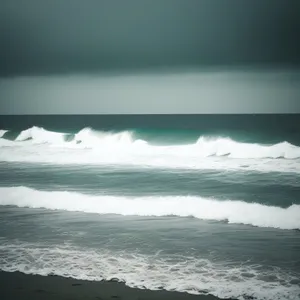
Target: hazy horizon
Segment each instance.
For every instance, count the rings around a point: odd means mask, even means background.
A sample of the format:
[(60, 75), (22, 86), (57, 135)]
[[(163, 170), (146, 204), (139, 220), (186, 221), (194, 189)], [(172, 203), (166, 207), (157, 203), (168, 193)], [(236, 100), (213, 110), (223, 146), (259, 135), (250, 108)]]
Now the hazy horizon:
[(209, 114), (262, 113), (291, 113), (300, 112), (300, 104), (298, 99), (300, 94), (300, 72), (296, 70), (290, 71), (285, 70), (269, 71), (218, 70), (202, 71), (195, 70), (182, 72), (140, 73), (104, 73), (96, 75), (87, 74), (83, 75), (78, 74), (54, 76), (28, 76), (0, 79), (0, 100), (1, 114), (154, 114)]

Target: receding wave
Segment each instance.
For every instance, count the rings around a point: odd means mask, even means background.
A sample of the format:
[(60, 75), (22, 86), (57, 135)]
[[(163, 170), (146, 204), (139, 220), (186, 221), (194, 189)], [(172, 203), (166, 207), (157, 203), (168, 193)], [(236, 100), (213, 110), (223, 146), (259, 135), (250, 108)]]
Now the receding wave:
[(224, 200), (219, 200), (201, 197), (183, 196), (165, 196), (161, 197), (157, 196), (139, 197), (105, 196), (93, 196), (72, 192), (44, 191), (40, 191), (24, 187), (2, 187), (0, 190), (0, 205), (11, 205), (21, 207), (40, 208), (55, 210), (78, 211), (88, 213), (129, 215), (146, 216), (164, 216), (193, 217), (205, 220), (227, 221), (228, 223), (232, 223), (250, 225), (261, 227), (269, 227), (283, 229), (300, 229), (300, 205), (292, 205), (287, 208), (268, 206), (257, 203), (247, 203), (242, 201)]
[(212, 294), (221, 298), (280, 300), (284, 299), (297, 300), (299, 293), (299, 279), (292, 275), (276, 267), (265, 270), (259, 265), (251, 265), (239, 264), (233, 267), (232, 265), (227, 266), (225, 262), (215, 262), (199, 257), (165, 254), (161, 251), (146, 255), (141, 253), (129, 251), (113, 251), (109, 249), (92, 249), (67, 245), (53, 245), (37, 243), (2, 241), (0, 247), (1, 254), (0, 259), (0, 269), (10, 272), (18, 271), (28, 274), (37, 274), (46, 276), (52, 274), (64, 277), (70, 277), (78, 279), (99, 281), (117, 279), (132, 287), (155, 290), (161, 289), (172, 290), (194, 294)]

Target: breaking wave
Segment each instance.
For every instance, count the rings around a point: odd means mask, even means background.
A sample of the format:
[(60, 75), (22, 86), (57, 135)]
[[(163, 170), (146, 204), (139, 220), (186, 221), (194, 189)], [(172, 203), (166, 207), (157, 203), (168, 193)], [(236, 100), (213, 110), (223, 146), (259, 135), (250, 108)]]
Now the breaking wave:
[(139, 197), (105, 196), (93, 196), (72, 192), (44, 191), (40, 191), (24, 187), (4, 187), (0, 189), (0, 205), (11, 205), (20, 207), (39, 208), (54, 210), (79, 211), (87, 213), (110, 214), (149, 216), (164, 216), (193, 217), (205, 220), (227, 221), (229, 223), (250, 225), (260, 227), (269, 227), (283, 229), (300, 229), (300, 205), (292, 205), (287, 208), (268, 206), (257, 203), (248, 203), (241, 201), (225, 200), (221, 201), (216, 199), (187, 196), (165, 196), (161, 197), (157, 196)]
[(8, 130), (0, 130), (0, 138), (2, 138)]
[[(249, 159), (269, 158), (278, 159), (276, 158), (295, 159), (300, 158), (300, 147), (296, 146), (284, 141), (273, 145), (266, 145), (255, 143), (242, 143), (234, 140), (228, 137), (212, 137), (200, 136), (198, 140), (193, 143), (182, 145), (154, 145), (149, 141), (135, 138), (135, 132), (126, 130), (118, 132), (102, 131), (97, 131), (90, 128), (85, 128), (74, 134), (49, 131), (43, 128), (34, 126), (19, 133), (13, 143), (9, 143), (1, 142), (0, 146), (8, 146), (20, 145), (20, 142), (28, 141), (32, 141), (33, 144), (38, 143), (44, 143), (61, 146), (67, 148), (78, 148), (78, 146), (89, 148), (100, 148), (104, 146), (110, 147), (111, 151), (123, 150), (120, 146), (126, 147), (135, 146), (147, 146), (150, 150), (163, 152), (170, 155), (174, 154), (185, 155), (196, 155), (200, 157), (208, 157), (212, 156), (219, 157), (226, 156), (230, 158), (251, 158)], [(0, 138), (4, 139), (6, 130), (0, 130)]]
[(228, 137), (215, 137), (201, 136), (193, 141), (182, 144), (160, 144), (146, 138), (138, 131), (132, 130), (116, 131), (98, 131), (91, 128), (85, 128), (76, 133), (64, 133), (49, 131), (40, 127), (33, 127), (17, 133), (11, 132), (5, 133), (0, 140), (0, 162), (27, 162), (31, 163), (109, 165), (134, 166), (155, 168), (206, 169), (232, 170), (243, 169), (264, 172), (285, 172), (300, 173), (300, 147), (285, 142), (269, 145), (254, 143), (248, 143), (236, 141)]
[(43, 128), (37, 127), (33, 127), (28, 129), (21, 132), (17, 137), (15, 141), (22, 141), (33, 140), (34, 142), (41, 143), (64, 143), (66, 134), (46, 130)]
[(202, 153), (206, 156), (227, 156), (233, 158), (280, 158), (293, 159), (300, 158), (300, 147), (295, 146), (287, 142), (282, 142), (277, 144), (271, 145), (266, 145), (245, 143), (241, 143), (233, 140), (229, 138), (214, 138), (200, 137), (198, 141), (197, 140), (197, 145)]
[(91, 147), (104, 146), (102, 145), (112, 146), (118, 144), (125, 145), (129, 146), (135, 143), (146, 143), (145, 141), (139, 140), (135, 140), (133, 132), (129, 131), (113, 132), (97, 131), (90, 128), (84, 128), (75, 135), (73, 140), (77, 144), (81, 143), (86, 146)]

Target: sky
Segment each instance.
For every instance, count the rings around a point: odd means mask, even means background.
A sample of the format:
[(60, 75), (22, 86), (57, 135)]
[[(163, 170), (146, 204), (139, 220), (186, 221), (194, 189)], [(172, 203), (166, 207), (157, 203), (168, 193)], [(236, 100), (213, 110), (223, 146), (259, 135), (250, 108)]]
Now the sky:
[[(299, 91), (300, 80), (297, 71), (300, 65), (300, 0), (294, 0), (142, 0), (44, 0), (1, 0), (0, 8), (0, 114), (91, 113), (171, 113), (296, 112), (300, 112)], [(255, 69), (266, 70), (263, 75)]]

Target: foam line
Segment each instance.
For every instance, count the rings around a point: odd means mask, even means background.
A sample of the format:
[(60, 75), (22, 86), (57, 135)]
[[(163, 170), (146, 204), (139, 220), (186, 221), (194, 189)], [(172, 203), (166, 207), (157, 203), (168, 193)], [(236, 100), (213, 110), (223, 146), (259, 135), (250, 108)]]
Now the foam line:
[(182, 217), (192, 216), (200, 219), (207, 220), (228, 221), (229, 223), (244, 224), (262, 227), (268, 227), (284, 229), (300, 229), (300, 205), (292, 205), (288, 208), (284, 208), (240, 201), (225, 200), (221, 201), (209, 198), (185, 196), (166, 196), (162, 197), (156, 196), (143, 197), (101, 196), (93, 196), (72, 192), (58, 192), (40, 191), (23, 187), (6, 187), (0, 188), (0, 205), (12, 205), (20, 207), (43, 208), (54, 210), (79, 211), (87, 213), (131, 215), (144, 216), (167, 216), (172, 215)]

